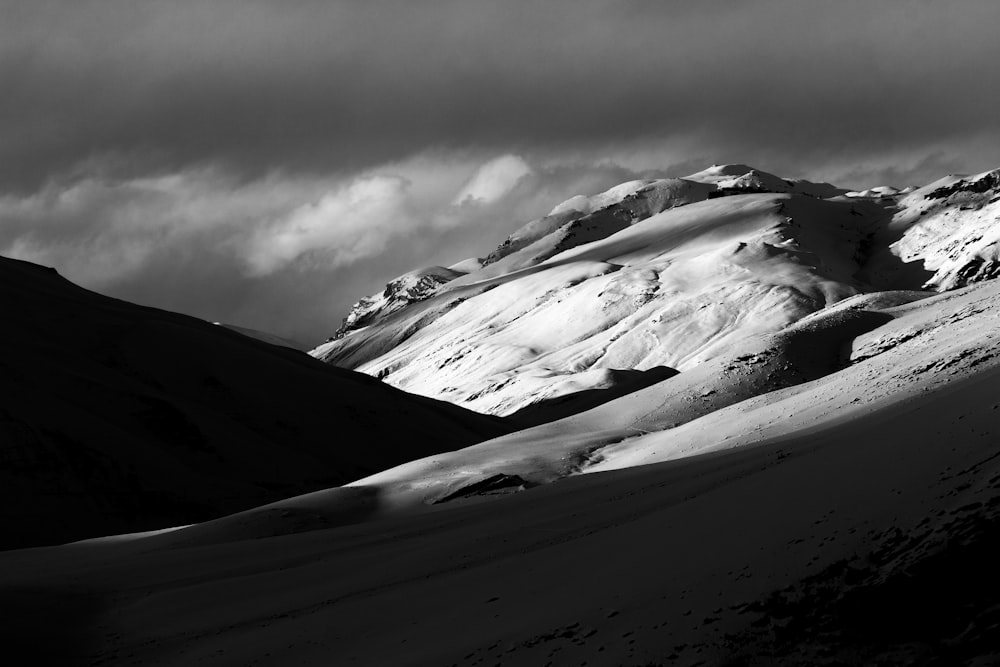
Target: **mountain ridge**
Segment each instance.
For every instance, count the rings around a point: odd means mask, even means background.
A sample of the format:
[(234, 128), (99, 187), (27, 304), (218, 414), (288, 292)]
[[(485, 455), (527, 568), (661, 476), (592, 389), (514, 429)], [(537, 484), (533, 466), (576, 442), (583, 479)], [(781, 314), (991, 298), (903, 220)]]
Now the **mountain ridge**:
[[(716, 165), (686, 177), (631, 181), (589, 198), (574, 197), (516, 231), (476, 269), (440, 282), (407, 302), (367, 314), (364, 328), (343, 327), (336, 337), (310, 352), (321, 360), (375, 375), (398, 387), (493, 414), (512, 414), (537, 402), (608, 386), (604, 379), (590, 385), (584, 373), (601, 368), (624, 371), (660, 366), (681, 369), (707, 359), (729, 341), (761, 330), (775, 331), (808, 314), (854, 294), (893, 290), (946, 290), (998, 275), (995, 172), (946, 178), (919, 189), (872, 188), (866, 195), (829, 185), (783, 178), (743, 165)], [(548, 341), (526, 330), (551, 328), (553, 319), (562, 319), (570, 336), (554, 333)], [(757, 284), (776, 299), (746, 291)], [(743, 273), (726, 284), (720, 275)], [(560, 301), (569, 303), (561, 312), (550, 306)], [(741, 306), (718, 307), (739, 300)]]

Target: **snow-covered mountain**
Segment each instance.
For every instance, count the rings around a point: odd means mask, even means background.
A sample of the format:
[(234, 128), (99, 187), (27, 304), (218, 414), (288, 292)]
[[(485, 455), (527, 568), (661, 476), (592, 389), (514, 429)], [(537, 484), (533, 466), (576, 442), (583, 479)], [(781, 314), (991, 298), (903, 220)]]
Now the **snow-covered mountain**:
[[(943, 179), (921, 188), (876, 187), (854, 193), (727, 164), (681, 179), (630, 182), (594, 197), (576, 197), (522, 228), (486, 257), (407, 274), (360, 304), (318, 356), (380, 376), (387, 382), (514, 418), (502, 420), (404, 394), (378, 382), (195, 320), (98, 298), (24, 263), (0, 264), (11, 310), (29, 313), (6, 331), (6, 360), (8, 435), (56, 426), (63, 439), (93, 432), (108, 438), (65, 450), (143, 456), (163, 467), (165, 481), (200, 479), (170, 460), (190, 438), (177, 413), (204, 434), (233, 415), (267, 436), (273, 415), (317, 433), (345, 427), (337, 456), (408, 459), (342, 484), (170, 530), (0, 554), (0, 592), (14, 613), (0, 635), (6, 648), (52, 664), (410, 664), (415, 665), (998, 664), (996, 560), (1000, 553), (1000, 388), (999, 171)], [(311, 480), (299, 441), (273, 440), (255, 447), (275, 475)], [(233, 479), (235, 424), (210, 443), (225, 458), (200, 489)], [(102, 469), (53, 458), (38, 479)], [(85, 511), (63, 504), (51, 510), (61, 520)], [(154, 400), (170, 407), (134, 413)]]
[(574, 197), (518, 230), (482, 261), (416, 271), (391, 282), (383, 294), (360, 300), (335, 337), (311, 352), (322, 361), (372, 374), (399, 388), (501, 416), (541, 407), (576, 393), (612, 388), (630, 373), (666, 368), (684, 372), (719, 357), (747, 336), (777, 332), (808, 315), (854, 295), (887, 290), (943, 290), (994, 276), (997, 272), (997, 171), (970, 177), (951, 177), (909, 192), (884, 187), (850, 193), (831, 185), (786, 179), (743, 165), (718, 165), (683, 178), (628, 182), (592, 197)]
[[(4, 646), (54, 664), (367, 664), (583, 664), (612, 667), (624, 664), (995, 664), (1000, 656), (995, 631), (999, 593), (994, 583), (1000, 520), (1000, 281), (986, 280), (947, 292), (893, 291), (855, 295), (775, 333), (751, 336), (705, 363), (582, 413), (457, 451), (415, 461), (346, 485), (300, 496), (186, 528), (54, 548), (0, 553), (0, 590), (12, 613)], [(39, 643), (37, 627), (68, 641)]]

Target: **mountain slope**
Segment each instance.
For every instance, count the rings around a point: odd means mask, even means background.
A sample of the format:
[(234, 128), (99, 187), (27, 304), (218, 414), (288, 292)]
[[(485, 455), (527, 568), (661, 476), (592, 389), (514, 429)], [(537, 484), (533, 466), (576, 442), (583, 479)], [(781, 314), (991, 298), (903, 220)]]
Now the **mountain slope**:
[(569, 199), (546, 217), (526, 225), (486, 259), (484, 266), (441, 282), (400, 307), (385, 308), (357, 328), (347, 327), (311, 353), (326, 362), (375, 375), (398, 387), (488, 413), (508, 415), (584, 391), (611, 387), (628, 373), (662, 366), (684, 372), (715, 358), (747, 336), (776, 332), (807, 315), (855, 294), (894, 290), (948, 289), (998, 275), (997, 172), (946, 179), (917, 190), (874, 189), (850, 194), (831, 185), (785, 179), (741, 165), (718, 165), (684, 178), (629, 182), (594, 197)]
[[(755, 446), (772, 438), (805, 433), (828, 422), (848, 424), (857, 414), (891, 409), (958, 377), (973, 376), (1000, 367), (995, 332), (1000, 321), (1000, 284), (992, 282), (937, 296), (924, 292), (890, 292), (857, 296), (793, 324), (781, 332), (749, 337), (722, 355), (695, 368), (576, 415), (468, 447), (400, 465), (347, 485), (366, 492), (371, 507), (390, 512), (450, 501), (455, 498), (497, 493), (501, 489), (478, 490), (484, 480), (505, 481), (505, 492), (514, 492), (578, 475), (673, 460), (707, 452)], [(331, 495), (321, 510), (338, 512), (342, 499)]]
[[(608, 372), (666, 367), (683, 370), (711, 357), (745, 334), (777, 330), (807, 314), (865, 288), (853, 275), (861, 268), (857, 262), (881, 208), (863, 203), (820, 200), (797, 194), (750, 194), (707, 199), (716, 186), (674, 178), (637, 187), (625, 199), (567, 224), (485, 267), (443, 285), (435, 293), (387, 315), (371, 326), (350, 332), (312, 352), (320, 359), (376, 375), (396, 386), (491, 413), (509, 414), (537, 402), (606, 385)], [(630, 196), (643, 201), (667, 190), (671, 207), (644, 206), (639, 214), (620, 215)], [(576, 233), (578, 242), (566, 243), (565, 236)]]
[[(993, 582), (1000, 489), (998, 400), (1000, 365), (994, 346), (976, 345), (976, 334), (997, 318), (1000, 286), (994, 282), (896, 307), (893, 298), (860, 300), (865, 310), (885, 310), (891, 319), (855, 338), (846, 367), (823, 378), (734, 406), (717, 423), (739, 433), (744, 445), (648, 465), (575, 476), (528, 492), (477, 503), (474, 497), (351, 526), (259, 539), (308, 519), (308, 502), (289, 503), (255, 526), (224, 521), (148, 538), (0, 554), (0, 586), (17, 612), (4, 643), (63, 664), (96, 660), (117, 664), (486, 664), (791, 664), (992, 664), (1000, 654), (992, 633), (1000, 591)], [(51, 622), (62, 642), (35, 642)]]
[[(695, 177), (725, 183), (726, 191), (621, 225), (620, 214), (593, 224), (588, 240), (535, 263), (530, 254), (563, 242), (559, 225), (490, 262), (464, 261), (451, 282), (417, 284), (397, 303), (374, 304), (367, 324), (348, 331), (326, 351), (371, 361), (402, 360), (387, 376), (413, 373), (413, 382), (435, 383), (462, 364), (470, 382), (490, 382), (492, 359), (515, 359), (505, 385), (483, 394), (507, 411), (533, 397), (518, 413), (544, 412), (539, 426), (409, 462), (346, 484), (285, 499), (177, 530), (0, 554), (0, 594), (12, 613), (0, 636), (8, 653), (55, 664), (312, 664), (413, 665), (996, 664), (1000, 655), (995, 633), (1000, 592), (994, 572), (1000, 549), (1000, 281), (992, 280), (997, 221), (995, 176), (953, 177), (909, 193), (881, 188), (823, 199), (796, 193), (791, 182), (722, 165)], [(611, 349), (633, 331), (659, 334), (658, 343), (614, 351), (624, 368), (594, 360), (572, 366), (597, 341)], [(520, 253), (527, 264), (476, 280), (475, 274)], [(442, 365), (434, 350), (463, 344), (472, 349)], [(651, 320), (665, 313), (677, 315), (662, 331)], [(642, 309), (666, 292), (653, 314)], [(601, 320), (605, 303), (619, 310)]]
[(902, 236), (891, 249), (905, 261), (923, 260), (926, 269), (934, 272), (927, 282), (928, 286), (941, 290), (949, 289), (1000, 276), (1000, 193), (1000, 169), (968, 177), (952, 177), (911, 192), (899, 201), (899, 210), (892, 222), (892, 227), (903, 230)]
[(8, 315), (0, 332), (0, 392), (5, 398), (0, 410), (0, 478), (4, 532), (0, 533), (0, 547), (14, 547), (195, 522), (301, 492), (339, 484), (409, 459), (469, 444), (512, 430), (499, 421), (446, 404), (404, 394), (370, 377), (324, 365), (297, 351), (269, 345), (200, 320), (106, 298), (74, 286), (50, 270), (20, 261), (0, 259), (0, 304)]

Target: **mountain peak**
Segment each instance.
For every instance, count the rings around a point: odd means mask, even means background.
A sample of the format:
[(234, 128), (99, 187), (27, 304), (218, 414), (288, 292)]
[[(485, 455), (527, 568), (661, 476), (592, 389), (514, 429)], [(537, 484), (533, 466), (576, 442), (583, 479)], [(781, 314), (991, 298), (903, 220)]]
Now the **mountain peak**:
[(707, 168), (685, 177), (690, 180), (704, 180), (721, 177), (738, 176), (753, 172), (759, 172), (760, 170), (744, 164), (734, 163), (729, 164), (714, 164)]

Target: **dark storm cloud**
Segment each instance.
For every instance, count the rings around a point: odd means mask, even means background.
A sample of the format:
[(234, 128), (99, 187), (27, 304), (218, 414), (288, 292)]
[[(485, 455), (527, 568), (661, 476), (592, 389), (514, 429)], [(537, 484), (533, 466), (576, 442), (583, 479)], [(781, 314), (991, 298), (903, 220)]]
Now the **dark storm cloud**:
[[(484, 253), (520, 223), (576, 193), (591, 193), (650, 170), (681, 176), (713, 162), (744, 162), (787, 176), (827, 179), (852, 187), (926, 182), (951, 171), (978, 171), (1000, 165), (1000, 88), (997, 83), (999, 4), (991, 0), (810, 2), (789, 0), (691, 2), (570, 0), (546, 2), (352, 2), (227, 0), (187, 2), (0, 0), (0, 252), (57, 265), (75, 280), (122, 297), (313, 340), (332, 329), (352, 301), (405, 270)], [(462, 203), (469, 187), (485, 196)]]
[(995, 64), (1000, 51), (993, 33), (1000, 17), (1000, 6), (989, 0), (959, 2), (591, 2), (576, 0), (561, 2), (140, 2), (18, 3), (4, 16), (1, 59), (5, 98), (0, 113), (0, 173), (7, 184), (27, 188), (96, 156), (118, 154), (130, 169), (143, 162), (162, 168), (207, 161), (224, 163), (251, 175), (279, 166), (317, 171), (356, 169), (433, 146), (481, 146), (523, 151), (597, 146), (639, 139), (699, 137), (708, 153), (720, 150), (757, 154), (782, 162), (818, 158), (835, 162), (998, 130)]

